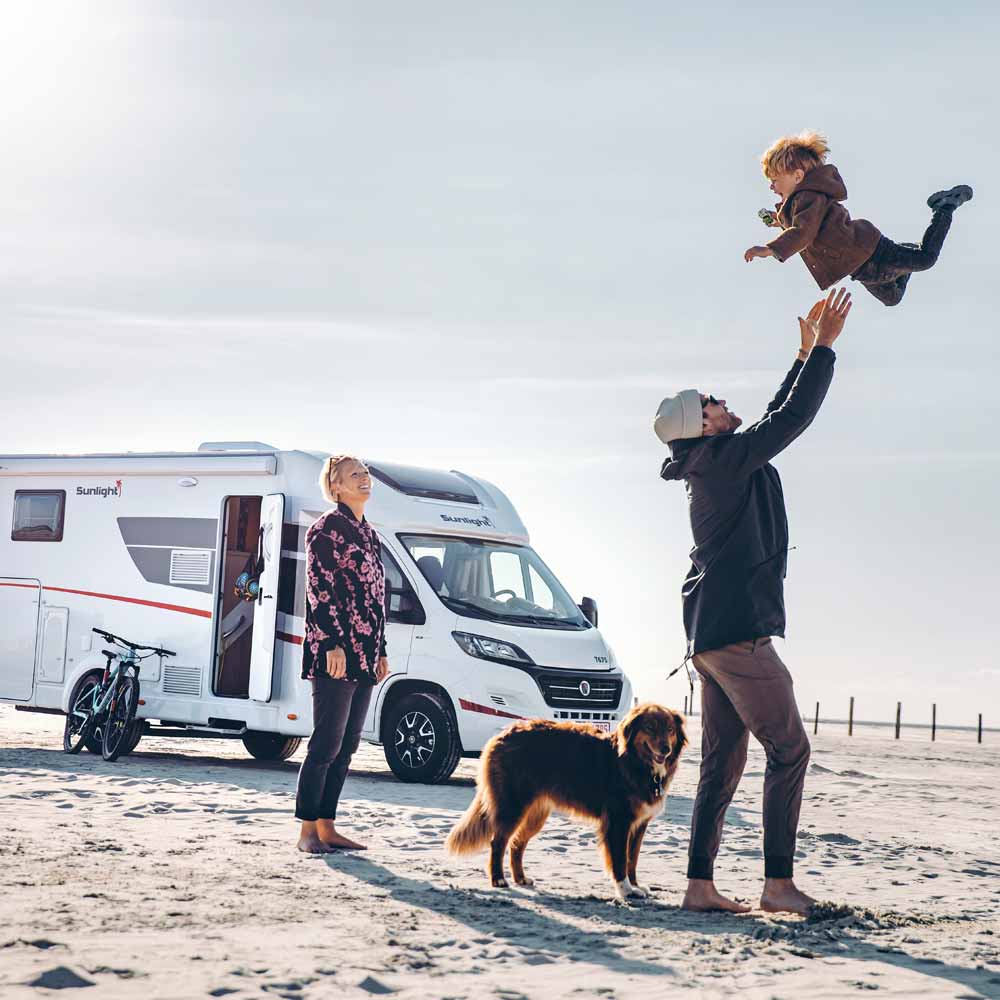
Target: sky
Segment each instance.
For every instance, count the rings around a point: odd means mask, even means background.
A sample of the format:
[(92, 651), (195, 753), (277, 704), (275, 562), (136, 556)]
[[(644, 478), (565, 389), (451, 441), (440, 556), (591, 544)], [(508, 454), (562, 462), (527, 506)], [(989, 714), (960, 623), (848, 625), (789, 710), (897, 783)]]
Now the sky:
[(1000, 724), (998, 348), (995, 268), (1000, 101), (995, 62), (1000, 13), (993, 3), (723, 4), (543, 2), (484, 5), (461, 2), (63, 2), (6, 3), (0, 35), (0, 326), (4, 379), (1, 452), (188, 450), (205, 440), (248, 439), (465, 471), (498, 483), (518, 507), (538, 551), (576, 598), (595, 597), (605, 633), (641, 695), (680, 706), (687, 686), (664, 677), (685, 655), (680, 599), (691, 543), (684, 487), (658, 478), (665, 449), (651, 431), (660, 398), (688, 386), (716, 394), (749, 422), (761, 413), (796, 355), (799, 316), (821, 295), (800, 260), (743, 262), (743, 250), (770, 237), (755, 212), (773, 203), (758, 158), (773, 138), (811, 126), (825, 132), (850, 194), (849, 209), (898, 241), (919, 241), (929, 218), (927, 195), (960, 182), (973, 185), (976, 199), (959, 210), (937, 267), (912, 279), (904, 303), (887, 310), (854, 283), (856, 303), (839, 343), (835, 380), (815, 424), (779, 459), (790, 523), (787, 640), (779, 645), (804, 712), (844, 718), (853, 695), (858, 719), (890, 719), (902, 700), (904, 721), (928, 722), (933, 701), (941, 724)]

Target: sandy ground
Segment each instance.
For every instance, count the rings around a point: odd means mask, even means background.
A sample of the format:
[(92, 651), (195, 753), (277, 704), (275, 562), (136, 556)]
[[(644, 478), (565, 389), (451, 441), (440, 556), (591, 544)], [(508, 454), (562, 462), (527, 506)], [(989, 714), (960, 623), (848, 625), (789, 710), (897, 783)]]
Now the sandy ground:
[[(1000, 997), (1000, 748), (951, 733), (932, 745), (924, 735), (895, 741), (881, 731), (852, 738), (829, 729), (815, 737), (796, 866), (804, 889), (852, 908), (842, 917), (814, 922), (763, 915), (694, 915), (679, 911), (689, 820), (697, 773), (697, 727), (664, 816), (653, 822), (638, 871), (656, 898), (627, 907), (614, 904), (588, 829), (555, 816), (525, 856), (536, 889), (491, 890), (479, 858), (451, 859), (441, 849), (445, 834), (472, 796), (475, 763), (466, 761), (446, 786), (404, 785), (390, 774), (377, 747), (362, 747), (346, 788), (341, 817), (343, 828), (370, 841), (369, 852), (311, 859), (296, 852), (291, 806), (298, 759), (274, 765), (251, 761), (239, 743), (145, 739), (133, 755), (109, 765), (85, 752), (75, 758), (61, 754), (61, 718), (16, 713), (4, 705), (0, 710), (0, 800), (5, 829), (0, 848), (0, 996), (11, 999), (55, 995), (52, 987), (83, 988), (102, 998), (397, 996), (401, 998), (696, 997), (827, 998), (873, 991), (896, 997)], [(759, 892), (761, 753), (755, 748), (729, 818), (717, 874), (720, 887), (753, 901)]]

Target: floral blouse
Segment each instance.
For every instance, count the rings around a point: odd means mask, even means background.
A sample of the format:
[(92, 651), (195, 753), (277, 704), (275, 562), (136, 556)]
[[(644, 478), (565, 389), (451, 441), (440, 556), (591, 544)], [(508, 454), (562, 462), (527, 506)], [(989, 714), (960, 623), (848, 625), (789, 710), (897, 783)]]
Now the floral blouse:
[(307, 679), (326, 673), (326, 653), (339, 645), (346, 653), (347, 679), (375, 684), (378, 657), (386, 655), (385, 630), (385, 578), (381, 555), (381, 545), (376, 533), (365, 518), (359, 522), (348, 505), (340, 504), (315, 520), (306, 533), (306, 619), (301, 676)]

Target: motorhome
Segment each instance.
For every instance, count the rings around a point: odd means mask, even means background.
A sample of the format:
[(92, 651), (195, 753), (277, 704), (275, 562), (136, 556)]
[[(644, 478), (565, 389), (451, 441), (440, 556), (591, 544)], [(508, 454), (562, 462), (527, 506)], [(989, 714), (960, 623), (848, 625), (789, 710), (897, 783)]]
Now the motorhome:
[[(312, 730), (310, 685), (301, 679), (306, 529), (326, 507), (317, 482), (326, 453), (277, 449), (257, 442), (213, 442), (193, 452), (0, 456), (0, 504), (12, 528), (0, 541), (0, 699), (26, 710), (65, 713), (76, 689), (105, 666), (94, 626), (177, 654), (142, 664), (138, 735), (241, 738), (250, 754), (261, 759), (287, 759)], [(526, 528), (505, 494), (490, 482), (465, 474), (372, 461), (373, 493), (366, 512), (382, 541), (388, 596), (387, 649), (391, 673), (375, 690), (363, 737), (383, 746), (388, 765), (404, 781), (445, 781), (463, 755), (472, 757), (510, 720), (524, 718), (575, 719), (612, 729), (632, 703), (632, 687), (597, 627), (596, 604), (585, 598), (578, 606), (531, 546)]]

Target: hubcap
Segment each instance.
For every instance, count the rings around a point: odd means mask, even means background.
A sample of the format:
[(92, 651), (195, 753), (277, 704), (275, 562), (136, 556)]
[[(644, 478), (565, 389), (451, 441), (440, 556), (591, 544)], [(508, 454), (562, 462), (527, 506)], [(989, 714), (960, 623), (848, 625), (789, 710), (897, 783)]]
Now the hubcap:
[(430, 759), (436, 744), (436, 734), (430, 719), (423, 712), (415, 711), (403, 716), (398, 723), (395, 732), (395, 746), (398, 757), (407, 767), (415, 769), (424, 765)]

